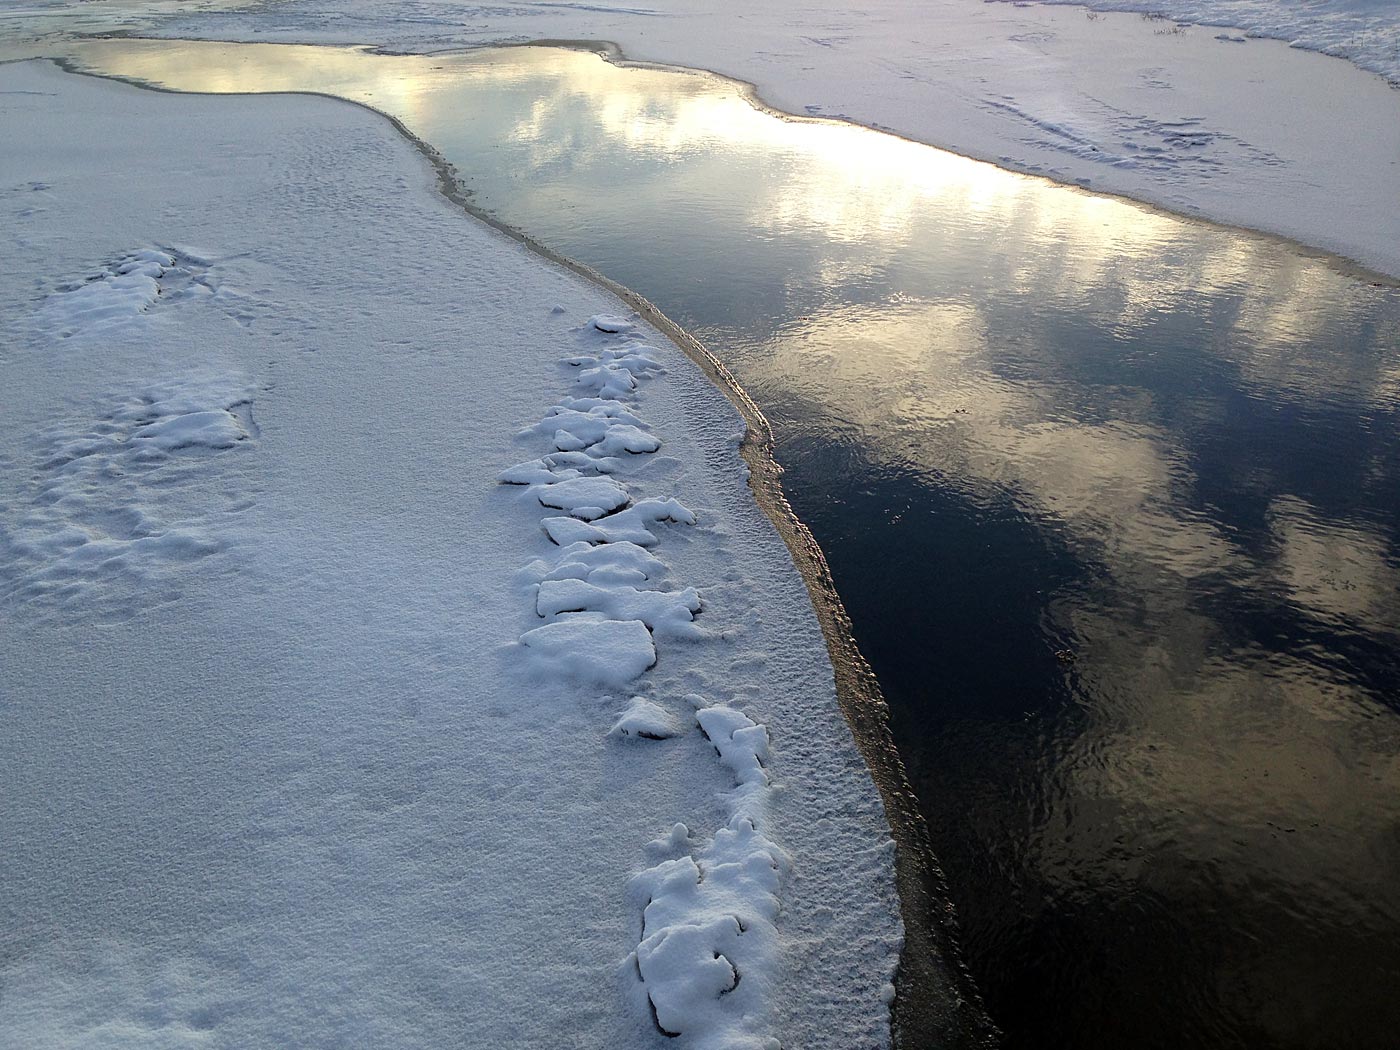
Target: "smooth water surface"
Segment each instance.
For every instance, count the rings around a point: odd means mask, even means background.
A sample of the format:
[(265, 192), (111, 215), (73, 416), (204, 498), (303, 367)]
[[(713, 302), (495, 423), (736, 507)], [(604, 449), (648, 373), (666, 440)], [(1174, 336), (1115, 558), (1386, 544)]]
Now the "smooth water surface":
[(773, 421), (790, 500), (825, 548), (860, 639), (891, 704), (895, 735), (923, 804), (959, 912), (965, 951), (992, 1013), (1014, 1047), (1393, 1047), (1400, 1020), (1400, 293), (1272, 240), (1187, 222), (846, 125), (779, 119), (752, 106), (735, 85), (708, 76), (615, 67), (590, 54), (537, 48), (403, 58), (336, 49), (111, 42), (83, 47), (80, 60), (96, 68), (189, 91), (317, 90), (367, 102), (397, 117), (456, 165), (477, 206), (649, 297), (724, 359)]

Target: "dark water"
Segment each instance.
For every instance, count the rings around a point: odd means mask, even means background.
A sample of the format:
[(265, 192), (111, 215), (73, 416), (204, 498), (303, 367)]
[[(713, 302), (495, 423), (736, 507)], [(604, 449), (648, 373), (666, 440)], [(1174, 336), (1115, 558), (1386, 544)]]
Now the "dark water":
[(539, 49), (407, 58), (301, 48), (113, 44), (84, 51), (84, 60), (132, 76), (195, 90), (313, 89), (363, 99), (394, 114), (456, 164), (478, 205), (649, 297), (725, 360), (774, 422), (789, 498), (819, 539), (892, 708), (895, 735), (920, 797), (959, 912), (967, 960), (1012, 1048), (1389, 1047), (1400, 1045), (1400, 294), (1276, 242), (1178, 220), (858, 129), (772, 118), (711, 77), (613, 68), (592, 56)]

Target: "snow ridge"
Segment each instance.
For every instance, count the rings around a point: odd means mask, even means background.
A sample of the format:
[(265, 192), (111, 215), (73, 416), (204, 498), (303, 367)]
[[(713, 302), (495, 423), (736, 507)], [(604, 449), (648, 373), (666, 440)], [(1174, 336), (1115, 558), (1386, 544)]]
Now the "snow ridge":
[[(540, 521), (558, 551), (523, 568), (520, 578), (532, 588), (535, 614), (549, 622), (520, 635), (527, 666), (534, 673), (613, 691), (628, 687), (655, 665), (658, 643), (706, 637), (696, 620), (704, 605), (695, 588), (668, 588), (669, 566), (654, 553), (662, 524), (696, 525), (696, 516), (676, 499), (632, 499), (631, 489), (614, 475), (625, 474), (629, 459), (658, 452), (662, 444), (632, 405), (624, 403), (644, 380), (662, 371), (650, 348), (630, 336), (636, 325), (626, 318), (598, 315), (588, 321), (593, 333), (621, 344), (565, 360), (576, 372), (576, 396), (564, 398), (520, 437), (550, 439), (553, 451), (501, 471), (500, 483), (525, 486), (540, 507), (566, 512)], [(768, 730), (735, 709), (692, 695), (685, 698), (695, 714), (689, 727), (645, 696), (632, 696), (608, 734), (629, 743), (665, 741), (697, 727), (713, 745), (719, 762), (732, 772), (736, 785), (722, 795), (729, 818), (707, 843), (697, 842), (682, 822), (646, 848), (652, 865), (629, 879), (626, 898), (640, 913), (639, 942), (623, 963), (639, 1006), (662, 1033), (702, 1050), (775, 1050), (770, 1005), (779, 957), (777, 929), (781, 884), (791, 864), (785, 853), (759, 830), (766, 819)]]

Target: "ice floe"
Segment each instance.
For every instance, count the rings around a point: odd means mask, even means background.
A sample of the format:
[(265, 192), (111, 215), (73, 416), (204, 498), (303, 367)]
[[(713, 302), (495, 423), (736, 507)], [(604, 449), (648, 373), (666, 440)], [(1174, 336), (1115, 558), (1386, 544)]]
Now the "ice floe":
[(560, 621), (525, 632), (520, 638), (531, 670), (544, 676), (615, 688), (625, 686), (649, 669), (657, 660), (651, 633), (642, 621), (593, 620), (580, 618)]
[(532, 490), (542, 506), (565, 511), (585, 521), (591, 521), (624, 507), (631, 501), (626, 488), (611, 477), (594, 477), (573, 477), (535, 486)]
[[(642, 906), (641, 940), (631, 958), (660, 1031), (670, 1036), (689, 1036), (689, 1045), (707, 1050), (776, 1050), (779, 1041), (768, 1034), (768, 1000), (772, 970), (778, 961), (776, 928), (782, 880), (789, 863), (785, 854), (744, 816), (734, 816), (702, 851), (662, 861), (633, 877), (628, 886), (631, 898)], [(653, 845), (655, 849), (684, 848), (690, 839), (685, 825), (676, 825), (667, 839)]]
[(656, 546), (658, 539), (651, 526), (666, 523), (693, 525), (697, 522), (694, 513), (674, 499), (653, 499), (643, 499), (624, 510), (592, 522), (581, 521), (572, 517), (552, 517), (542, 520), (541, 526), (552, 541), (562, 546), (578, 542), (597, 543), (629, 542), (645, 547)]
[(601, 585), (578, 579), (565, 579), (540, 583), (537, 596), (537, 612), (546, 617), (575, 612), (598, 612), (611, 619), (633, 619), (641, 621), (658, 636), (694, 638), (700, 636), (699, 628), (693, 623), (694, 615), (702, 609), (698, 593), (693, 587), (679, 592), (640, 590), (628, 585), (612, 583)]
[(610, 735), (633, 739), (662, 740), (680, 735), (684, 730), (671, 715), (658, 705), (642, 697), (638, 696), (631, 699), (628, 706), (610, 730)]

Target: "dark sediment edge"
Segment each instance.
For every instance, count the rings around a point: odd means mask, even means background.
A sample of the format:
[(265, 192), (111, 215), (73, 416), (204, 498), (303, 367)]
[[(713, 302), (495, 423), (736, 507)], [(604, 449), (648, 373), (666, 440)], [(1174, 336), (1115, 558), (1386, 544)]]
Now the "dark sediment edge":
[[(895, 846), (895, 873), (904, 933), (892, 1007), (893, 1044), (903, 1050), (919, 1050), (931, 1046), (958, 1050), (993, 1047), (1000, 1039), (962, 958), (955, 915), (944, 876), (932, 849), (929, 832), (890, 731), (887, 705), (876, 677), (861, 653), (825, 557), (810, 529), (797, 517), (783, 492), (771, 424), (726, 365), (698, 340), (645, 298), (586, 265), (563, 255), (472, 204), (451, 163), (394, 116), (365, 103), (324, 92), (182, 92), (138, 79), (102, 73), (69, 57), (45, 58), (68, 72), (169, 94), (217, 97), (267, 97), (282, 94), (315, 96), (357, 106), (389, 121), (434, 167), (441, 195), (471, 215), (550, 262), (563, 267), (618, 297), (696, 363), (746, 421), (746, 434), (738, 450), (749, 469), (748, 484), (758, 504), (783, 539), (807, 588), (830, 655), (839, 705), (881, 797)], [(528, 46), (557, 46), (598, 52), (598, 44), (562, 41)], [(772, 110), (783, 119), (798, 119)]]

